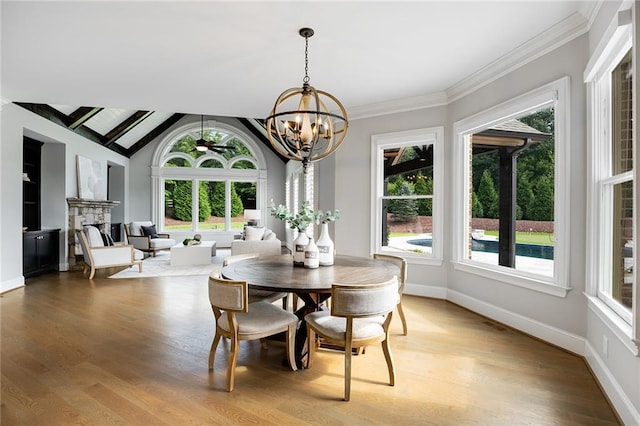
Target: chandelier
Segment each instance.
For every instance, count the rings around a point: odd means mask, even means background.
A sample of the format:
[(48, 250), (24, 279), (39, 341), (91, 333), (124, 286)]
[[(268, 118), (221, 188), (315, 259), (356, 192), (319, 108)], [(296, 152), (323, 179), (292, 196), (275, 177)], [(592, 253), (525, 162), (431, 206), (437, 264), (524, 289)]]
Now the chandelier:
[(318, 161), (333, 153), (340, 145), (346, 135), (348, 124), (346, 110), (336, 97), (326, 92), (316, 89), (309, 84), (308, 67), (308, 40), (315, 32), (309, 28), (300, 28), (299, 33), (305, 40), (305, 74), (302, 87), (291, 88), (284, 91), (278, 98), (266, 121), (268, 138), (274, 149), (283, 156), (289, 159), (302, 162), (304, 174), (310, 162)]

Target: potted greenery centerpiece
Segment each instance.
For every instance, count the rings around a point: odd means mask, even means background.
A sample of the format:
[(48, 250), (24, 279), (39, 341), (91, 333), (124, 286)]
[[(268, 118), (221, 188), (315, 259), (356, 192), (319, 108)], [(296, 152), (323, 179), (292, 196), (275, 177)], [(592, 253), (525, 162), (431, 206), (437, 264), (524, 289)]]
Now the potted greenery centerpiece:
[[(318, 249), (320, 253), (320, 265), (329, 265), (333, 264), (333, 242), (330, 240), (328, 232), (328, 223), (339, 219), (339, 210), (322, 212), (322, 210), (314, 211), (308, 201), (303, 202), (299, 211), (294, 214), (290, 213), (285, 205), (279, 204), (277, 207), (272, 200), (270, 206), (270, 211), (271, 215), (286, 222), (290, 228), (298, 231), (297, 237), (294, 241), (294, 265), (300, 266), (304, 265), (305, 253), (305, 249), (309, 243), (309, 238), (306, 233), (307, 229), (312, 223), (323, 224), (322, 234), (318, 242)], [(320, 242), (323, 241), (322, 251), (320, 249)], [(331, 260), (326, 255), (330, 253)], [(325, 252), (324, 258), (321, 251)]]

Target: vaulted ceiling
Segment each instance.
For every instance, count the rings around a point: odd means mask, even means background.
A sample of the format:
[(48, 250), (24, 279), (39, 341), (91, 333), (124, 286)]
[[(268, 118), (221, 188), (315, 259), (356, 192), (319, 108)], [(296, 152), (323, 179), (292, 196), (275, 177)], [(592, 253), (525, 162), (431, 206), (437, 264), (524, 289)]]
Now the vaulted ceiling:
[(1, 102), (16, 102), (129, 157), (155, 135), (187, 113), (261, 119), (267, 116), (277, 96), (285, 89), (301, 85), (304, 74), (304, 41), (298, 34), (299, 27), (311, 26), (316, 33), (309, 41), (309, 83), (340, 98), (352, 119), (446, 104), (485, 84), (518, 64), (535, 59), (558, 43), (584, 34), (602, 1), (353, 1), (349, 2), (319, 1), (290, 2), (286, 1), (157, 1), (132, 2), (50, 1), (0, 1), (2, 71), (1, 76)]

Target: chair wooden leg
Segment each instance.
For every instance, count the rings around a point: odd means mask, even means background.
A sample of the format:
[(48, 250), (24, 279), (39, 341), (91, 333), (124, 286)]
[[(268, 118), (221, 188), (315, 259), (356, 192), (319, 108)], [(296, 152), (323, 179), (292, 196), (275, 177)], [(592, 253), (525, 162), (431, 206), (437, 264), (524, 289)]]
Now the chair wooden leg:
[(90, 275), (89, 274), (89, 279), (93, 279), (94, 276), (96, 271), (95, 267), (91, 266)]
[(293, 371), (297, 371), (297, 365), (295, 357), (295, 336), (297, 324), (290, 325), (286, 334), (286, 338), (287, 354), (288, 361)]
[(315, 331), (307, 323), (307, 368), (310, 368), (312, 360), (312, 356), (315, 356), (314, 352), (316, 351), (316, 344), (315, 346), (316, 335)]
[(139, 273), (142, 273), (143, 271), (143, 263), (140, 261), (138, 264), (139, 269)]
[(350, 338), (347, 338), (345, 348), (345, 393), (344, 400), (349, 402), (350, 398), (351, 371), (352, 353), (352, 343)]
[(232, 338), (231, 345), (231, 351), (229, 355), (229, 359), (227, 369), (227, 391), (229, 392), (233, 391), (234, 386), (235, 374), (235, 370), (237, 363), (239, 348), (239, 343), (237, 335)]
[(407, 324), (404, 312), (403, 311), (402, 304), (398, 302), (397, 307), (398, 313), (402, 322), (403, 330), (403, 335), (407, 336)]
[(213, 370), (215, 355), (216, 349), (217, 351), (217, 346), (220, 340), (221, 336), (220, 334), (216, 332), (214, 339), (211, 346), (208, 365), (209, 370)]
[(395, 368), (393, 358), (390, 349), (388, 336), (382, 343), (382, 347), (385, 358), (387, 364), (389, 375), (390, 385), (393, 386), (395, 385)]

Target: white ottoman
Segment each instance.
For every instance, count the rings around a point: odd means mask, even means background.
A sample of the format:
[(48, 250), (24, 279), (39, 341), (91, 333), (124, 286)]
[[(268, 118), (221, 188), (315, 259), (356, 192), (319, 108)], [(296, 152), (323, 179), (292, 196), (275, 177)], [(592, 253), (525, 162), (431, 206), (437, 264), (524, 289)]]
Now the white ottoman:
[(186, 246), (181, 243), (171, 247), (170, 254), (170, 262), (171, 266), (197, 265), (204, 264), (211, 264), (211, 257), (216, 255), (216, 241), (201, 241), (201, 243), (197, 245)]

